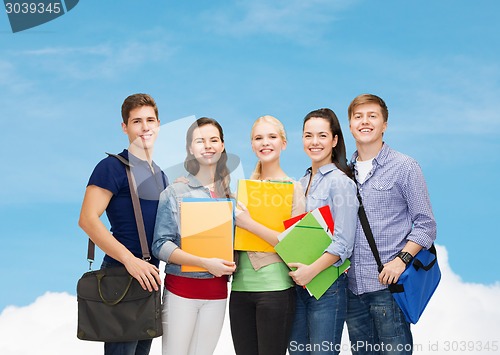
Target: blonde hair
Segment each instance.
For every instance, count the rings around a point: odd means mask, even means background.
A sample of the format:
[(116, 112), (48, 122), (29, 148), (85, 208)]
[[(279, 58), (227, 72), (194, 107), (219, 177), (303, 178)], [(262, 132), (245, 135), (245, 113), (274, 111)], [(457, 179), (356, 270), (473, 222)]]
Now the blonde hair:
[[(283, 141), (283, 142), (287, 142), (286, 133), (283, 124), (276, 118), (270, 115), (265, 115), (256, 119), (252, 127), (250, 139), (253, 140), (254, 131), (256, 126), (261, 123), (268, 123), (274, 126), (278, 131), (278, 133)], [(261, 175), (262, 171), (262, 165), (260, 161), (258, 161), (255, 168), (250, 177), (250, 179), (259, 179)]]

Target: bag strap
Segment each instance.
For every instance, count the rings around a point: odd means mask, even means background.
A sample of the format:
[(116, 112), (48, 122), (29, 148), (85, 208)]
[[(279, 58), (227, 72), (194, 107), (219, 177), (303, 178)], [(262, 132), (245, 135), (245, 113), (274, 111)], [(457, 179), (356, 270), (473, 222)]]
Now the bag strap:
[[(380, 257), (368, 220), (357, 185), (357, 181), (353, 175), (354, 182), (356, 183), (358, 202), (359, 200), (359, 206), (358, 215), (363, 229), (371, 250), (376, 260), (378, 267), (379, 274), (384, 267), (381, 261)], [(413, 267), (417, 270), (421, 268), (426, 271), (430, 270), (434, 265), (437, 261), (437, 253), (434, 243), (429, 249), (428, 249), (430, 253), (434, 254), (435, 258), (427, 265), (423, 265), (421, 261), (415, 258), (414, 258), (412, 263)], [(391, 293), (397, 293), (404, 292), (404, 286), (397, 284), (390, 284), (388, 286)]]
[(363, 204), (362, 199), (357, 186), (357, 182), (354, 176), (353, 178), (356, 185), (357, 192), (357, 196), (359, 203), (358, 215), (364, 232), (369, 245), (377, 263), (379, 274), (384, 267), (381, 260), (374, 238)]
[[(132, 200), (135, 218), (139, 236), (143, 258), (143, 260), (147, 261), (151, 260), (151, 257), (147, 243), (147, 241), (142, 214), (139, 197), (138, 197), (136, 181), (131, 171), (132, 164), (128, 160), (121, 156), (116, 154), (106, 153), (109, 156), (117, 158), (121, 162), (125, 165)], [(87, 256), (89, 263), (89, 270), (95, 257), (95, 244), (89, 237)]]
[(434, 259), (427, 265), (424, 265), (419, 259), (415, 258), (413, 260), (413, 267), (418, 271), (419, 269), (423, 269), (425, 271), (429, 271), (434, 265), (437, 261), (437, 252), (434, 244), (432, 244), (432, 245), (428, 250), (430, 253), (434, 255)]

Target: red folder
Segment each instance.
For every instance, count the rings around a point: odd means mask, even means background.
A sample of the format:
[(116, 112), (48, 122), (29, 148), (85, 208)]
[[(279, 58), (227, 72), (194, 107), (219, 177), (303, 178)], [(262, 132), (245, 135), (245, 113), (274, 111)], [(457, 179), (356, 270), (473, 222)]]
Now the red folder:
[[(328, 227), (330, 233), (333, 235), (334, 231), (334, 223), (329, 205), (327, 205), (317, 208), (317, 209), (321, 214), (324, 220)], [(283, 222), (285, 229), (287, 229), (303, 218), (307, 213), (308, 212), (301, 214), (284, 221)]]

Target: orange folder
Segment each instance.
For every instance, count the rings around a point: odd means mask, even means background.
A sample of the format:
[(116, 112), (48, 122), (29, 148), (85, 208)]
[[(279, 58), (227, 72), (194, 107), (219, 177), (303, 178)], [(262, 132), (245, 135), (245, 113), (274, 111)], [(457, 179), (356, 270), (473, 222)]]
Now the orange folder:
[[(211, 258), (219, 258), (233, 262), (233, 233), (234, 229), (233, 214), (235, 202), (231, 199), (186, 198), (181, 201), (180, 208), (180, 223), (181, 245), (182, 250), (197, 256)], [(181, 271), (185, 272), (206, 271), (206, 269), (194, 266), (186, 265), (181, 265)]]
[[(237, 200), (246, 206), (252, 218), (256, 221), (269, 228), (279, 232), (284, 231), (283, 220), (287, 220), (291, 217), (294, 187), (292, 182), (272, 181), (248, 180), (243, 179), (238, 181)], [(247, 251), (275, 252), (274, 247), (256, 235), (242, 228), (236, 227), (235, 236), (235, 249)]]

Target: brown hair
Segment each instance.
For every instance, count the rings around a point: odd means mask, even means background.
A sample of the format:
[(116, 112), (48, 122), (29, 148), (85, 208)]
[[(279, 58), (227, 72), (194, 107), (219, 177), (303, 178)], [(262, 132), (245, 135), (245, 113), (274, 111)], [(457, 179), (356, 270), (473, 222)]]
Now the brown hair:
[(150, 95), (141, 93), (137, 93), (129, 96), (125, 99), (122, 105), (121, 109), (121, 113), (123, 121), (127, 126), (130, 113), (131, 111), (139, 107), (145, 106), (149, 106), (153, 108), (157, 119), (159, 118), (158, 113), (158, 109), (155, 101)]
[[(220, 139), (224, 144), (224, 137), (221, 125), (214, 119), (205, 117), (201, 117), (194, 122), (188, 129), (186, 136), (186, 151), (187, 155), (184, 162), (184, 167), (190, 174), (195, 175), (199, 172), (200, 166), (199, 162), (195, 159), (194, 155), (190, 153), (190, 148), (192, 141), (193, 133), (196, 128), (206, 125), (212, 125), (216, 127), (219, 132)], [(230, 189), (230, 173), (227, 164), (228, 157), (225, 148), (224, 149), (218, 162), (217, 162), (214, 180), (217, 196), (229, 198), (231, 196)]]
[(372, 94), (362, 94), (354, 98), (348, 108), (348, 120), (350, 121), (355, 108), (360, 105), (371, 103), (379, 105), (383, 116), (384, 122), (388, 122), (388, 109), (384, 100), (377, 96)]

